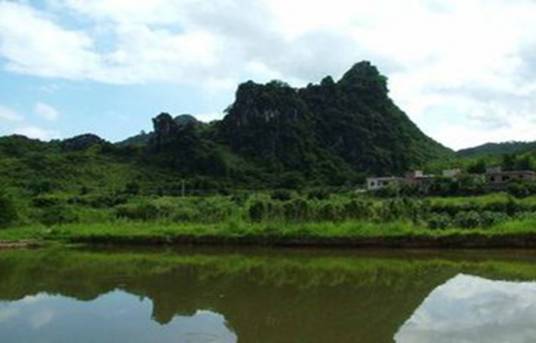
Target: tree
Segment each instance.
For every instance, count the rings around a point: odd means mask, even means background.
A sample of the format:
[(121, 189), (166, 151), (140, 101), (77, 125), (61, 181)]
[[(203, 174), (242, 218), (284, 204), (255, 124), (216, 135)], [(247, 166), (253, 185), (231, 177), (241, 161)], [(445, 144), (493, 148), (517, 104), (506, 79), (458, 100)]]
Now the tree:
[(482, 174), (486, 172), (486, 164), (485, 160), (481, 159), (480, 158), (477, 162), (469, 166), (467, 170), (469, 173), (476, 174)]
[(14, 204), (13, 200), (0, 190), (0, 227), (6, 227), (11, 224), (16, 220), (18, 216), (16, 208)]

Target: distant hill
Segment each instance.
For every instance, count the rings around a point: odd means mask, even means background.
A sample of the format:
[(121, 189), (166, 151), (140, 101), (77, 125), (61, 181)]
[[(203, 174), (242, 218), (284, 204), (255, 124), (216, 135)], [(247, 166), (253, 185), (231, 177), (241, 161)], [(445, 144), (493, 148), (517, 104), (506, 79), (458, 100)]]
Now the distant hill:
[(512, 142), (494, 143), (488, 143), (478, 146), (457, 151), (457, 155), (461, 157), (479, 157), (499, 155), (510, 154), (514, 154), (527, 152), (532, 150), (536, 150), (536, 142), (526, 142), (510, 141)]
[(369, 62), (356, 63), (338, 82), (327, 76), (318, 84), (311, 84), (303, 88), (294, 88), (281, 81), (259, 84), (249, 81), (239, 85), (234, 103), (228, 107), (223, 120), (204, 123), (189, 115), (173, 116), (164, 112), (153, 119), (153, 131), (136, 135), (116, 144), (111, 144), (94, 135), (88, 134), (61, 141), (47, 143), (30, 140), (18, 136), (0, 138), (0, 183), (6, 177), (9, 183), (30, 183), (37, 180), (49, 179), (60, 184), (59, 188), (68, 186), (79, 187), (78, 178), (83, 178), (96, 187), (124, 184), (130, 180), (151, 183), (155, 188), (168, 186), (176, 180), (204, 180), (204, 187), (222, 185), (252, 187), (295, 187), (302, 184), (335, 185), (357, 182), (367, 175), (381, 175), (400, 174), (411, 168), (417, 168), (432, 160), (454, 157), (454, 152), (425, 135), (388, 96), (387, 79)]

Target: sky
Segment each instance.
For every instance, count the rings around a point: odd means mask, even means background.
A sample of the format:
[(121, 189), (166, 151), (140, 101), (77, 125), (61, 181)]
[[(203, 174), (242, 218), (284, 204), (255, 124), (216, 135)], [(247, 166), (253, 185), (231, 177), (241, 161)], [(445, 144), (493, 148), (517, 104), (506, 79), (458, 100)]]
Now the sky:
[(536, 139), (536, 0), (350, 0), (311, 1), (307, 0), (24, 0), (17, 1), (0, 0), (0, 135), (17, 133), (45, 140), (91, 132), (111, 141), (117, 141), (151, 128), (151, 118), (161, 112), (168, 112), (175, 115), (189, 113), (204, 121), (222, 118), (225, 107), (232, 103), (237, 84), (249, 80), (260, 82), (281, 79), (297, 87), (319, 82), (326, 74), (338, 78), (357, 61), (370, 60), (389, 78), (390, 96), (425, 133), (447, 146), (456, 149), (492, 142)]

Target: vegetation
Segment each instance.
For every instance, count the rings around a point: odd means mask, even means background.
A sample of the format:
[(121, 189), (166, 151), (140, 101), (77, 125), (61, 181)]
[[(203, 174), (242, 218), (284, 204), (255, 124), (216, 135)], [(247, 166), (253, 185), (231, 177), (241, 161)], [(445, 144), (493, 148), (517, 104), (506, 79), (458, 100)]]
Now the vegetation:
[(433, 239), (471, 235), (483, 236), (526, 235), (536, 234), (536, 197), (515, 198), (505, 193), (501, 193), (470, 197), (429, 197), (424, 199), (407, 197), (391, 198), (379, 198), (371, 195), (348, 192), (329, 193), (318, 197), (317, 190), (304, 193), (279, 190), (272, 192), (238, 192), (227, 195), (199, 196), (150, 196), (139, 194), (92, 194), (78, 195), (56, 194), (36, 195), (23, 207), (17, 208), (18, 215), (17, 224), (0, 231), (0, 240), (20, 240), (31, 239), (55, 241), (146, 244), (157, 243), (234, 242), (238, 243), (249, 242), (260, 244), (284, 244), (289, 241), (306, 244), (329, 244), (331, 239), (336, 245), (355, 244), (356, 240), (368, 238), (379, 239), (421, 237)]
[[(68, 249), (53, 247), (49, 249), (1, 251), (0, 256), (0, 268), (2, 275), (0, 286), (0, 301), (9, 308), (9, 302), (23, 299), (25, 308), (32, 306), (27, 296), (54, 297), (56, 301), (50, 304), (53, 309), (59, 297), (89, 302), (95, 300), (102, 304), (106, 294), (129, 293), (132, 297), (120, 297), (125, 302), (149, 301), (148, 306), (142, 306), (141, 318), (165, 325), (178, 316), (190, 316), (200, 309), (207, 309), (225, 316), (225, 325), (246, 342), (258, 341), (260, 332), (266, 342), (287, 342), (289, 329), (296, 341), (311, 342), (329, 342), (335, 337), (340, 341), (392, 342), (394, 335), (430, 294), (435, 289), (460, 273), (475, 275), (495, 280), (532, 281), (536, 279), (532, 253), (445, 251), (438, 253), (419, 252), (335, 251), (316, 249), (312, 251), (281, 249), (242, 249), (239, 253), (234, 249), (161, 249)], [(86, 325), (86, 329), (77, 327), (77, 333), (95, 331), (95, 325)], [(7, 317), (3, 325), (17, 321), (20, 317)], [(105, 304), (90, 312), (110, 310)], [(356, 325), (356, 321), (378, 323), (375, 325)], [(276, 321), (264, 320), (271, 316), (280, 319)], [(101, 330), (103, 337), (109, 334), (109, 330)], [(60, 301), (60, 315), (65, 307)], [(117, 306), (115, 302), (107, 302), (108, 306)], [(326, 319), (321, 313), (327, 313), (330, 320)], [(140, 308), (128, 307), (131, 312)]]
[[(493, 232), (520, 222), (530, 225), (535, 209), (536, 184), (513, 183), (501, 194), (490, 194), (482, 178), (471, 174), (484, 172), (487, 167), (499, 164), (505, 169), (531, 169), (535, 166), (536, 153), (526, 152), (511, 155), (461, 158), (424, 135), (389, 98), (386, 79), (368, 61), (354, 65), (338, 82), (327, 76), (320, 84), (297, 89), (277, 80), (261, 86), (250, 81), (239, 86), (235, 101), (227, 110), (224, 120), (204, 124), (188, 114), (175, 117), (164, 113), (153, 119), (154, 131), (130, 138), (118, 144), (111, 144), (90, 133), (61, 141), (42, 142), (20, 136), (0, 137), (0, 227), (11, 228), (0, 233), (1, 237), (73, 238), (96, 235), (100, 237), (128, 235), (151, 237), (194, 235), (229, 237), (257, 235), (275, 237), (358, 237), (401, 235), (442, 235), (446, 232)], [(413, 167), (421, 167), (432, 172), (454, 167), (461, 167), (467, 176), (454, 180), (441, 178), (424, 191), (416, 187), (388, 188), (374, 194), (356, 193), (366, 176), (401, 173)]]
[(512, 141), (514, 142), (494, 143), (488, 143), (475, 147), (461, 150), (457, 152), (459, 156), (468, 157), (478, 157), (494, 155), (502, 155), (515, 154), (527, 152), (531, 151), (536, 149), (536, 142), (520, 142)]

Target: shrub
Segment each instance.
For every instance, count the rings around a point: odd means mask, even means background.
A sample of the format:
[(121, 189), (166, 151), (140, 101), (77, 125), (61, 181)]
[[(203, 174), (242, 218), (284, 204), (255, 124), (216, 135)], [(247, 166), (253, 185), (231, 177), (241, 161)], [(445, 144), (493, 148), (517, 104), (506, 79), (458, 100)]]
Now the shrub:
[(373, 214), (371, 212), (372, 204), (368, 202), (360, 200), (353, 199), (343, 205), (343, 216), (346, 218), (364, 219), (369, 217)]
[(323, 220), (334, 221), (340, 218), (340, 214), (337, 207), (332, 203), (331, 202), (327, 202), (327, 203), (322, 204), (319, 209), (319, 217), (321, 217), (317, 219)]
[(241, 206), (245, 204), (245, 203), (249, 198), (249, 194), (245, 192), (239, 192), (233, 194), (230, 199), (234, 204), (239, 205)]
[(49, 208), (55, 206), (59, 206), (61, 202), (62, 201), (58, 198), (53, 196), (45, 196), (41, 195), (33, 198), (32, 201), (33, 206), (37, 207), (38, 208)]
[(380, 221), (388, 221), (401, 219), (404, 215), (406, 211), (405, 210), (405, 203), (399, 199), (390, 199), (382, 202), (379, 210), (378, 214)]
[(484, 227), (490, 227), (502, 222), (508, 219), (509, 217), (505, 214), (501, 212), (497, 212), (485, 211), (480, 214), (481, 220), (481, 225)]
[(291, 200), (292, 196), (292, 194), (290, 191), (281, 189), (283, 190), (277, 190), (272, 192), (271, 194), (271, 198), (272, 200), (287, 201)]
[(251, 221), (258, 222), (262, 221), (266, 216), (267, 212), (267, 206), (265, 202), (260, 200), (256, 200), (249, 206), (248, 210), (248, 214)]
[(83, 196), (88, 194), (92, 191), (91, 190), (90, 188), (86, 186), (83, 186), (80, 188), (79, 195)]
[(128, 197), (124, 195), (103, 194), (95, 196), (85, 197), (85, 201), (93, 208), (106, 208), (113, 207), (127, 203)]
[(159, 209), (156, 205), (149, 203), (142, 203), (144, 204), (128, 205), (123, 205), (116, 207), (116, 216), (119, 218), (124, 218), (134, 220), (140, 220), (144, 221), (153, 220), (157, 219), (160, 215)]
[(307, 194), (307, 198), (313, 200), (311, 199), (323, 200), (327, 199), (330, 197), (330, 193), (328, 191), (321, 189), (317, 189), (319, 190), (313, 190), (308, 192)]
[(72, 223), (78, 221), (78, 216), (68, 207), (61, 205), (54, 205), (56, 206), (49, 207), (43, 210), (42, 214), (40, 215), (39, 220), (43, 225), (50, 226), (59, 224), (63, 224)]
[(137, 182), (133, 181), (129, 182), (125, 185), (124, 193), (131, 195), (138, 195), (140, 191), (140, 186)]
[(433, 214), (428, 217), (427, 222), (427, 227), (431, 229), (445, 229), (451, 225), (451, 219), (449, 215), (444, 213), (439, 213), (441, 214)]
[(0, 194), (0, 227), (5, 227), (11, 224), (17, 220), (18, 216), (17, 212), (16, 207), (12, 199), (1, 193)]
[(307, 201), (303, 199), (300, 198), (287, 202), (283, 205), (284, 216), (286, 220), (307, 220), (309, 216), (309, 205)]
[(54, 186), (50, 181), (46, 180), (42, 180), (40, 181), (34, 181), (30, 182), (27, 186), (27, 188), (33, 196), (49, 192), (54, 188)]
[(481, 218), (477, 211), (463, 211), (462, 212), (458, 212), (454, 218), (454, 222), (455, 226), (463, 228), (475, 228), (481, 226)]
[(174, 213), (173, 217), (173, 221), (180, 222), (192, 222), (198, 219), (198, 213), (194, 209), (186, 207), (182, 207), (178, 209)]

